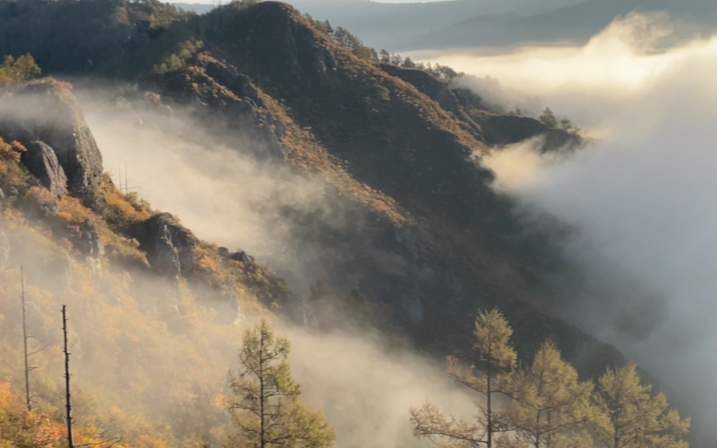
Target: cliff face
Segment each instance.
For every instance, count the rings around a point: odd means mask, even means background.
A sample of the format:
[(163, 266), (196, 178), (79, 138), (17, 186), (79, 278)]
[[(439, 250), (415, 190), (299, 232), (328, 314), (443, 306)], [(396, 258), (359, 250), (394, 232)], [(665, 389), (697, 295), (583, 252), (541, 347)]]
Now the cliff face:
[[(289, 292), (284, 283), (269, 270), (247, 258), (240, 263), (233, 263), (221, 256), (217, 247), (200, 240), (174, 216), (152, 210), (148, 204), (117, 190), (108, 175), (103, 173), (102, 156), (80, 107), (68, 84), (49, 78), (14, 87), (0, 96), (0, 191), (0, 229), (8, 224), (7, 216), (26, 219), (29, 227), (48, 230), (59, 241), (64, 242), (67, 259), (87, 260), (98, 269), (108, 265), (111, 270), (125, 270), (145, 276), (156, 276), (165, 285), (165, 280), (185, 282), (189, 288), (209, 288), (208, 302), (228, 302), (236, 317), (239, 297), (236, 291), (237, 285), (253, 290), (253, 294), (267, 305), (288, 300)], [(19, 264), (23, 263), (23, 254), (33, 253), (23, 249), (23, 243), (5, 238), (2, 251), (4, 263), (9, 257)], [(264, 279), (262, 286), (255, 282), (255, 273)], [(37, 258), (30, 257), (25, 262), (36, 265)]]
[(16, 141), (27, 147), (28, 151), (22, 157), (23, 164), (42, 181), (43, 185), (59, 196), (66, 190), (91, 202), (91, 194), (100, 184), (103, 171), (102, 156), (92, 134), (84, 120), (81, 109), (73, 96), (55, 83), (43, 82), (23, 86), (4, 96), (3, 100), (5, 109), (18, 112), (0, 117), (0, 134), (7, 141)]

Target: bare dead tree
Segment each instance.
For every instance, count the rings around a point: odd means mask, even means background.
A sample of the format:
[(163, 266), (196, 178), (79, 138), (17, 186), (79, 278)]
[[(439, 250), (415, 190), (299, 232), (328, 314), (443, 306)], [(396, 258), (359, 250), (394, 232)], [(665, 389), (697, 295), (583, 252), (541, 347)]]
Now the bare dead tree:
[(30, 372), (36, 369), (36, 366), (30, 365), (30, 358), (34, 355), (46, 349), (49, 345), (45, 345), (41, 348), (32, 352), (28, 352), (28, 345), (30, 340), (34, 339), (39, 342), (42, 342), (33, 335), (29, 335), (27, 329), (27, 323), (26, 300), (25, 293), (24, 268), (21, 264), (20, 268), (21, 290), (22, 327), (23, 337), (24, 361), (25, 392), (26, 398), (26, 406), (28, 411), (32, 411), (33, 398), (39, 397), (31, 395), (30, 390)]
[(28, 411), (32, 411), (32, 407), (30, 395), (29, 373), (30, 371), (28, 349), (28, 339), (26, 323), (25, 289), (24, 286), (24, 273), (23, 266), (20, 266), (21, 282), (21, 293), (22, 315), (23, 341), (24, 351), (24, 365), (26, 397), (26, 404)]
[(62, 305), (63, 335), (64, 344), (65, 366), (65, 375), (66, 397), (66, 415), (68, 448), (75, 448), (74, 443), (72, 429), (72, 413), (70, 385), (70, 381), (69, 362), (70, 354), (68, 350), (68, 346), (66, 309), (66, 305)]

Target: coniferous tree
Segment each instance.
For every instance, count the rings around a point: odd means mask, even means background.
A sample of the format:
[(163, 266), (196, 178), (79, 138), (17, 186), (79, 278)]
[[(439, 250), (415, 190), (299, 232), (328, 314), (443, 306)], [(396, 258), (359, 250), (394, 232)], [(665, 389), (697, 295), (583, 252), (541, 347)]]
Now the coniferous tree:
[(21, 56), (16, 59), (11, 56), (6, 56), (3, 63), (0, 66), (0, 88), (26, 81), (38, 77), (42, 71), (30, 54)]
[(228, 446), (234, 448), (323, 448), (333, 446), (335, 437), (333, 430), (318, 411), (313, 410), (300, 402), (300, 386), (292, 379), (287, 359), (290, 349), (290, 345), (287, 339), (275, 336), (267, 323), (263, 320), (260, 325), (254, 329), (246, 332), (239, 355), (241, 368), (237, 375), (230, 373), (229, 384), (232, 393), (229, 408), (234, 423), (238, 430), (238, 434), (230, 439)]
[(568, 119), (564, 118), (560, 120), (560, 129), (564, 130), (566, 132), (576, 136), (579, 136), (581, 132), (581, 128)]
[(537, 119), (547, 127), (552, 129), (557, 128), (558, 124), (557, 119), (554, 114), (550, 108), (546, 108), (543, 112)]
[(634, 363), (618, 369), (610, 369), (598, 380), (598, 388), (595, 400), (598, 413), (595, 420), (596, 434), (599, 440), (609, 448), (687, 448), (688, 444), (684, 439), (689, 429), (690, 418), (682, 419), (677, 411), (668, 409), (668, 403), (663, 393), (651, 396), (651, 386), (641, 383)]
[(402, 66), (406, 68), (415, 68), (416, 66), (416, 64), (412, 61), (410, 57), (406, 57), (403, 62)]
[(511, 394), (512, 402), (508, 411), (501, 416), (504, 420), (502, 426), (511, 429), (511, 446), (536, 448), (545, 447), (557, 448), (578, 447), (592, 447), (592, 439), (586, 434), (581, 436), (580, 432), (592, 414), (591, 395), (594, 387), (591, 382), (579, 382), (577, 372), (570, 364), (563, 360), (557, 347), (551, 342), (545, 342), (536, 354), (533, 362), (528, 368), (517, 371), (511, 381)]
[(247, 8), (256, 4), (260, 3), (262, 0), (232, 0), (230, 3), (240, 8)]
[(491, 448), (494, 444), (495, 434), (504, 430), (502, 424), (504, 411), (495, 405), (494, 394), (507, 391), (510, 374), (516, 363), (516, 353), (509, 341), (513, 331), (502, 313), (497, 308), (491, 311), (480, 313), (475, 322), (474, 334), (476, 338), (473, 349), (476, 353), (477, 362), (473, 365), (468, 365), (460, 359), (453, 357), (449, 358), (449, 375), (456, 381), (479, 393), (486, 399), (480, 406), (480, 411), (475, 424), (443, 414), (434, 406), (428, 403), (419, 409), (411, 409), (411, 421), (415, 437), (426, 437), (440, 445), (439, 439), (445, 439), (461, 447), (485, 446)]
[(332, 34), (334, 41), (340, 46), (348, 50), (356, 56), (362, 59), (375, 60), (379, 58), (374, 49), (368, 47), (357, 37), (344, 28), (342, 27), (337, 27)]

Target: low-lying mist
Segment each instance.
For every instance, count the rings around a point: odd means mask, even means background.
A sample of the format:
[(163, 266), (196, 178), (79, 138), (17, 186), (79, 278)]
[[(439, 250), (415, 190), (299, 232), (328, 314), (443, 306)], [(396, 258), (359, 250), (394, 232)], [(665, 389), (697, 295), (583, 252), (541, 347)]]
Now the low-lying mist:
[[(288, 277), (294, 289), (303, 294), (309, 285), (322, 275), (326, 248), (298, 236), (295, 226), (300, 225), (287, 217), (285, 212), (288, 207), (338, 230), (349, 225), (349, 204), (335, 202), (327, 192), (327, 185), (319, 175), (309, 179), (270, 163), (258, 162), (253, 155), (251, 142), (238, 140), (236, 145), (215, 144), (200, 123), (176, 111), (171, 129), (183, 129), (187, 132), (170, 132), (151, 123), (163, 118), (108, 115), (107, 102), (89, 98), (112, 98), (110, 92), (99, 92), (94, 88), (88, 92), (77, 89), (89, 125), (103, 154), (105, 169), (115, 174), (115, 183), (120, 183), (119, 171), (126, 173), (130, 187), (157, 209), (172, 213), (201, 238), (235, 249), (240, 248)], [(474, 410), (473, 400), (448, 379), (444, 364), (386, 345), (374, 332), (344, 331), (325, 332), (276, 321), (277, 332), (288, 337), (292, 344), (291, 367), (304, 392), (304, 399), (322, 410), (337, 432), (337, 444), (344, 447), (424, 445), (411, 435), (408, 410), (428, 400), (459, 414), (470, 415)], [(225, 353), (231, 364), (235, 364), (236, 353)], [(242, 329), (252, 324), (251, 319), (240, 323)], [(338, 320), (351, 317), (338, 315)]]
[[(106, 171), (111, 173), (116, 184), (126, 186), (157, 209), (171, 213), (200, 238), (234, 250), (240, 248), (300, 283), (302, 288), (321, 276), (321, 263), (317, 261), (322, 255), (317, 247), (308, 247), (292, 235), (295, 228), (281, 215), (288, 209), (298, 209), (319, 219), (326, 225), (340, 227), (346, 224), (340, 204), (330, 203), (326, 195), (326, 184), (319, 178), (312, 180), (293, 174), (290, 170), (257, 161), (252, 152), (252, 143), (239, 139), (234, 147), (216, 143), (199, 122), (177, 111), (169, 128), (162, 128), (155, 123), (167, 123), (166, 118), (153, 114), (145, 115), (144, 120), (134, 115), (116, 115), (105, 101), (91, 101), (87, 92), (78, 91), (86, 117), (102, 152)], [(110, 93), (91, 89), (92, 97), (112, 98)]]
[[(717, 411), (717, 389), (710, 384), (717, 373), (717, 330), (713, 322), (717, 307), (717, 256), (717, 212), (713, 203), (717, 189), (716, 110), (717, 36), (701, 37), (664, 49), (664, 42), (670, 38), (673, 25), (664, 14), (634, 15), (617, 19), (583, 47), (534, 46), (499, 55), (449, 55), (434, 59), (478, 78), (465, 82), (508, 110), (520, 108), (535, 116), (546, 106), (584, 127), (588, 136), (600, 139), (569, 158), (537, 154), (529, 143), (498, 149), (482, 162), (497, 173), (496, 187), (520, 199), (520, 213), (529, 218), (542, 215), (554, 216), (574, 229), (565, 242), (565, 253), (584, 271), (583, 285), (563, 311), (594, 335), (618, 346), (674, 392), (673, 398), (694, 416), (694, 432), (704, 436), (717, 437), (711, 418)], [(496, 86), (496, 78), (503, 92), (481, 92), (488, 85)]]

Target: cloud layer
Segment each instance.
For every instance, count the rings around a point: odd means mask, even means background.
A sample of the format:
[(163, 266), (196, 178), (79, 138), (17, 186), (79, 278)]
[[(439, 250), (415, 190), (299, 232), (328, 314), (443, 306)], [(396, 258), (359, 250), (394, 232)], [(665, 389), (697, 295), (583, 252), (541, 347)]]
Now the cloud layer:
[[(618, 346), (666, 384), (693, 414), (697, 432), (711, 433), (708, 423), (717, 410), (717, 388), (710, 385), (717, 374), (717, 330), (713, 322), (717, 311), (717, 208), (714, 204), (717, 189), (716, 110), (717, 37), (699, 38), (664, 49), (673, 29), (668, 17), (660, 14), (634, 15), (618, 19), (582, 47), (525, 47), (509, 54), (482, 56), (452, 55), (434, 59), (485, 80), (486, 75), (498, 80), (502, 88), (492, 97), (506, 108), (527, 107), (533, 114), (547, 106), (581, 125), (600, 140), (569, 160), (538, 156), (528, 143), (503, 149), (483, 162), (497, 172), (496, 186), (520, 199), (523, 213), (555, 216), (575, 230), (566, 242), (566, 254), (584, 271), (585, 279), (567, 313), (595, 335)], [(487, 84), (469, 80), (478, 91)]]

